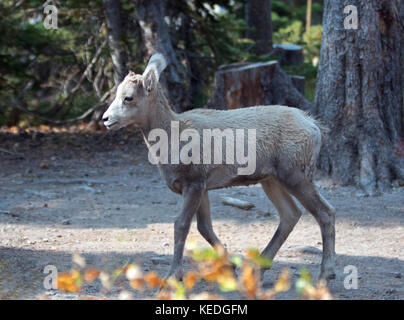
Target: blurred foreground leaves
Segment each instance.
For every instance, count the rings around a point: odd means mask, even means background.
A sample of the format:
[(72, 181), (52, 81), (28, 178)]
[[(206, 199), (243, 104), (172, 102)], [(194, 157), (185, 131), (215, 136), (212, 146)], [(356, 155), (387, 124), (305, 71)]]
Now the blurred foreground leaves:
[[(194, 299), (209, 300), (224, 299), (223, 297), (206, 291), (198, 293), (194, 292), (196, 284), (202, 281), (217, 285), (221, 292), (237, 291), (245, 299), (276, 299), (277, 294), (291, 290), (291, 275), (288, 269), (283, 270), (273, 287), (265, 290), (261, 285), (260, 273), (262, 269), (271, 267), (272, 263), (269, 259), (263, 258), (255, 248), (247, 250), (244, 257), (237, 255), (229, 255), (223, 247), (218, 246), (214, 248), (198, 248), (191, 244), (188, 254), (194, 267), (186, 273), (182, 282), (172, 277), (165, 279), (161, 277), (154, 271), (144, 273), (139, 264), (129, 264), (110, 273), (86, 267), (84, 259), (80, 256), (74, 254), (73, 261), (75, 266), (70, 272), (58, 273), (58, 290), (70, 292), (80, 293), (84, 285), (99, 279), (106, 294), (112, 290), (118, 281), (128, 281), (130, 289), (121, 291), (119, 297), (121, 299), (134, 299), (131, 290), (142, 292), (147, 288), (159, 290), (151, 297), (143, 296), (149, 299), (172, 300)], [(333, 299), (325, 282), (319, 282), (315, 285), (312, 284), (311, 275), (305, 270), (301, 270), (300, 276), (295, 285), (296, 292), (301, 298), (311, 300)], [(237, 276), (234, 268), (240, 268)], [(85, 297), (85, 299), (94, 299), (97, 297)]]

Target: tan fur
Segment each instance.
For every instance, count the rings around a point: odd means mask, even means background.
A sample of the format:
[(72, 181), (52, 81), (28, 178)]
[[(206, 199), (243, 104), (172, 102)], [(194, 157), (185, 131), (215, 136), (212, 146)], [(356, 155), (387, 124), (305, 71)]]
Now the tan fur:
[[(185, 241), (193, 216), (197, 215), (198, 229), (204, 238), (212, 245), (222, 245), (213, 230), (210, 215), (208, 191), (212, 189), (251, 184), (261, 183), (269, 198), (277, 207), (280, 217), (280, 223), (275, 235), (262, 254), (272, 260), (302, 214), (290, 194), (298, 199), (308, 211), (314, 215), (321, 227), (324, 251), (320, 278), (331, 278), (335, 276), (333, 269), (335, 232), (334, 227), (334, 210), (318, 193), (312, 181), (322, 141), (322, 133), (317, 122), (301, 110), (284, 106), (260, 106), (226, 111), (205, 109), (196, 109), (179, 114), (173, 112), (158, 82), (159, 77), (166, 64), (162, 55), (153, 55), (143, 75), (137, 75), (130, 73), (118, 87), (116, 98), (103, 116), (106, 127), (117, 129), (130, 124), (135, 124), (142, 132), (147, 143), (149, 133), (154, 129), (164, 129), (168, 134), (173, 121), (179, 121), (180, 131), (187, 129), (195, 129), (201, 137), (203, 129), (256, 129), (256, 169), (254, 173), (242, 176), (238, 174), (239, 164), (160, 164), (159, 168), (169, 188), (173, 191), (182, 195), (184, 201), (182, 211), (175, 223), (175, 243), (173, 261), (169, 274), (179, 278), (182, 274), (182, 258)], [(244, 147), (251, 143), (247, 135), (244, 141)]]

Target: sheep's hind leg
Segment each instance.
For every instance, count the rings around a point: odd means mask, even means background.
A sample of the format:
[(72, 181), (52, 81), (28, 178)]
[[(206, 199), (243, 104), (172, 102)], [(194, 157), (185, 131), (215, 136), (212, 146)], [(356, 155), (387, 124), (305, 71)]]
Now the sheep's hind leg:
[(293, 199), (279, 181), (273, 178), (260, 182), (266, 194), (278, 211), (280, 218), (280, 223), (273, 237), (267, 246), (262, 252), (262, 256), (266, 257), (273, 260), (276, 254), (291, 232), (301, 216), (301, 212), (296, 205)]
[(335, 258), (335, 211), (321, 195), (320, 195), (311, 181), (303, 181), (293, 186), (289, 186), (288, 189), (315, 218), (320, 226), (323, 244), (323, 251), (321, 269), (320, 279), (328, 280), (335, 278), (334, 264)]

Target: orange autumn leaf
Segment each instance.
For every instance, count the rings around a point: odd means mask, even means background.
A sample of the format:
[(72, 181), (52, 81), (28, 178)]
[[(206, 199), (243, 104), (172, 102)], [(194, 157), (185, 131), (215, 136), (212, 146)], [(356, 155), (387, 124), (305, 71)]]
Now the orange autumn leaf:
[(85, 270), (84, 278), (86, 282), (90, 283), (94, 281), (100, 275), (100, 271), (95, 269), (90, 269), (92, 268)]
[(290, 288), (290, 274), (288, 270), (289, 269), (283, 269), (280, 276), (274, 287), (274, 289), (276, 293), (280, 292), (284, 292), (289, 290)]
[(81, 279), (79, 272), (75, 271), (67, 273), (61, 273), (58, 275), (57, 286), (59, 290), (62, 290), (68, 292), (79, 292), (80, 288), (79, 286)]
[(220, 269), (214, 268), (215, 269), (211, 268), (213, 269), (207, 269), (203, 270), (202, 275), (203, 279), (209, 282), (215, 282), (219, 275), (220, 275), (221, 271)]
[(159, 291), (157, 295), (157, 299), (162, 300), (172, 300), (172, 292), (168, 291), (170, 290), (164, 289), (166, 290), (162, 289), (164, 290)]
[(164, 284), (164, 280), (159, 277), (156, 272), (152, 271), (153, 272), (149, 272), (145, 277), (145, 280), (149, 287), (152, 288), (160, 287)]
[(276, 296), (276, 292), (272, 289), (266, 291), (260, 295), (259, 299), (264, 300), (272, 299)]
[(258, 278), (256, 277), (254, 268), (248, 263), (244, 263), (243, 270), (242, 268), (241, 282), (245, 292), (250, 299), (254, 298), (256, 295), (258, 288)]
[(200, 277), (199, 276), (196, 272), (192, 271), (189, 271), (184, 278), (184, 283), (187, 290), (191, 290), (194, 286), (197, 281), (198, 281)]
[(144, 287), (144, 280), (140, 278), (132, 280), (130, 282), (131, 287), (137, 290), (142, 290)]
[(316, 290), (313, 295), (313, 299), (316, 300), (332, 300), (332, 296), (328, 289), (326, 287), (322, 287), (317, 289)]

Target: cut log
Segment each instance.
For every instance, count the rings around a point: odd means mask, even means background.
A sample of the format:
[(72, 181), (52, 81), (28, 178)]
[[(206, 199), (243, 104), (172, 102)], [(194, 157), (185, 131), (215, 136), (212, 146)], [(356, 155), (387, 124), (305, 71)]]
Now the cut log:
[(295, 87), (291, 79), (281, 68), (277, 61), (272, 61), (261, 63), (247, 63), (245, 62), (222, 66), (215, 74), (214, 88), (210, 99), (207, 104), (207, 108), (226, 110), (259, 105), (284, 105), (298, 108), (304, 110), (311, 110), (311, 104)]
[(247, 201), (242, 200), (230, 197), (222, 197), (220, 198), (223, 204), (226, 205), (236, 207), (244, 210), (248, 210), (254, 207), (255, 207), (255, 205)]

